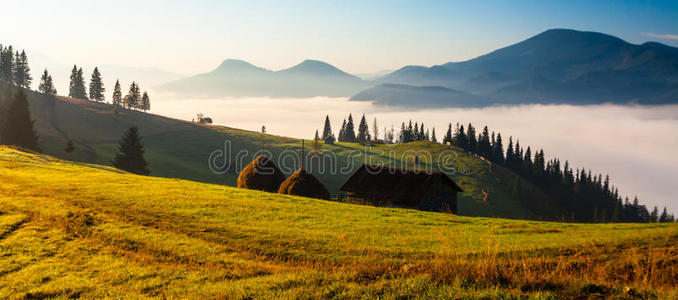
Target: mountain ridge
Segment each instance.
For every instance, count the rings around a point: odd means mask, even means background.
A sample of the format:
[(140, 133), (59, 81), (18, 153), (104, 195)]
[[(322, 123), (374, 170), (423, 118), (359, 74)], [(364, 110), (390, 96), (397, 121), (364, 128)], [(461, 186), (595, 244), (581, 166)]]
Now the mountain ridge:
[[(603, 33), (565, 29), (550, 29), (520, 42), (501, 48), (467, 61), (446, 63), (430, 67), (416, 66), (406, 66), (379, 79), (378, 83), (390, 83), (414, 86), (440, 86), (458, 90), (491, 100), (488, 104), (560, 103), (565, 104), (633, 103), (646, 104), (677, 103), (678, 99), (668, 97), (678, 91), (678, 48), (655, 42), (647, 42), (639, 45), (629, 43), (617, 37)], [(433, 96), (423, 93), (410, 100), (416, 102)], [(456, 106), (453, 100), (444, 106)]]
[(161, 85), (157, 89), (185, 94), (215, 96), (219, 97), (240, 96), (298, 97), (330, 96), (331, 97), (350, 96), (369, 86), (367, 82), (336, 67), (323, 61), (308, 59), (288, 68), (277, 71), (269, 70), (239, 59), (225, 59), (217, 68), (212, 71), (177, 80)]

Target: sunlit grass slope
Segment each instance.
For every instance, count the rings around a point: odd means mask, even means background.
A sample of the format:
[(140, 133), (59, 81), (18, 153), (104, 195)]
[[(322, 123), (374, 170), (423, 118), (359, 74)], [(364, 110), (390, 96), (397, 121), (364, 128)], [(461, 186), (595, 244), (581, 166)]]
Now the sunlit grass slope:
[(593, 294), (604, 296), (675, 297), (678, 282), (677, 227), (673, 224), (568, 224), (467, 217), (402, 209), (378, 208), (259, 192), (175, 179), (134, 176), (108, 167), (73, 163), (0, 146), (0, 297), (112, 297), (116, 298), (157, 297), (273, 298), (279, 297), (374, 297), (419, 296), (423, 298), (450, 297), (574, 297)]
[[(50, 97), (29, 91), (31, 110), (40, 139), (39, 144), (46, 154), (64, 159), (110, 166), (120, 137), (129, 126), (138, 126), (146, 149), (146, 157), (153, 176), (179, 178), (210, 183), (234, 185), (238, 174), (234, 171), (216, 175), (208, 166), (208, 158), (213, 151), (223, 149), (225, 141), (230, 141), (233, 155), (244, 149), (251, 155), (260, 150), (263, 135), (265, 148), (277, 156), (284, 151), (300, 151), (301, 141), (296, 139), (219, 126), (204, 126), (193, 123), (140, 112), (121, 109), (117, 115), (112, 114), (112, 105), (84, 100), (62, 97)], [(453, 148), (457, 155), (453, 165), (457, 172), (451, 175), (465, 191), (460, 195), (459, 214), (473, 216), (498, 216), (511, 218), (548, 219), (559, 219), (561, 215), (547, 206), (537, 209), (527, 209), (522, 201), (511, 198), (511, 185), (517, 176), (513, 173), (500, 167), (490, 170), (488, 163), (477, 157)], [(321, 150), (336, 155), (338, 167), (342, 168), (350, 164), (355, 171), (363, 161), (384, 161), (393, 165), (412, 164), (412, 155), (420, 155), (423, 164), (436, 164), (422, 155), (423, 151), (429, 152), (434, 159), (449, 148), (435, 143), (417, 142), (397, 145), (380, 145), (367, 149), (356, 143), (339, 143), (333, 146), (323, 144)], [(339, 188), (352, 173), (320, 173), (314, 168), (314, 173), (336, 198)], [(530, 203), (544, 202), (548, 197), (523, 179), (524, 194), (531, 196)], [(68, 154), (65, 150), (68, 139), (75, 143), (75, 152)], [(7, 87), (0, 83), (0, 92), (7, 92)], [(306, 149), (311, 150), (311, 140), (306, 140)], [(291, 174), (295, 168), (286, 168), (286, 174)], [(323, 119), (319, 116), (319, 127)]]

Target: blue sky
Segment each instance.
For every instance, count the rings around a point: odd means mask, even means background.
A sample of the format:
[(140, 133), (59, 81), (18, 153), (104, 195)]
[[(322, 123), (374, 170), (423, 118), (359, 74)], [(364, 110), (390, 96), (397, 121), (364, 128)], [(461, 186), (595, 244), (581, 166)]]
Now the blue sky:
[(69, 64), (114, 64), (132, 66), (155, 67), (187, 75), (207, 71), (215, 67), (225, 58), (240, 58), (270, 69), (279, 69), (291, 66), (306, 58), (321, 59), (352, 73), (368, 73), (412, 64), (429, 65), (468, 59), (519, 41), (551, 28), (567, 28), (608, 33), (634, 43), (657, 41), (678, 47), (678, 1), (472, 1), (331, 1), (137, 1), (28, 1), (3, 3), (6, 12), (0, 19), (0, 42), (20, 46)]

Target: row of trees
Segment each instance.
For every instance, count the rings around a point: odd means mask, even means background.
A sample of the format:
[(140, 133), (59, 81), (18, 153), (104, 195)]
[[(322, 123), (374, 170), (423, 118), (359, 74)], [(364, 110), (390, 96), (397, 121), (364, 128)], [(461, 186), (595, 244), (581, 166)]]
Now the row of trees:
[[(673, 222), (676, 218), (665, 209), (661, 211), (655, 206), (650, 212), (645, 205), (641, 205), (636, 196), (632, 201), (627, 197), (622, 198), (617, 188), (610, 184), (609, 175), (595, 174), (589, 169), (573, 169), (566, 160), (563, 164), (559, 158), (546, 159), (543, 149), (535, 150), (531, 147), (524, 148), (519, 141), (509, 137), (507, 147), (500, 132), (490, 131), (486, 125), (479, 134), (473, 124), (453, 126), (450, 122), (441, 143), (452, 145), (483, 157), (491, 162), (505, 167), (520, 175), (548, 194), (553, 203), (547, 203), (563, 212), (563, 219), (574, 221), (591, 222)], [(374, 119), (372, 135), (368, 129), (366, 119), (363, 114), (356, 134), (352, 115), (343, 121), (338, 138), (340, 142), (356, 142), (363, 143), (380, 137), (376, 118)], [(438, 142), (434, 128), (428, 129), (425, 125), (410, 121), (408, 124), (402, 122), (397, 142), (404, 143), (416, 141), (427, 141)], [(521, 180), (517, 179), (508, 185), (515, 201), (523, 201), (527, 207), (538, 207), (541, 203), (532, 203), (527, 187), (521, 186)], [(322, 138), (334, 137), (329, 117), (326, 116), (321, 137), (316, 133), (316, 138)], [(394, 142), (394, 130), (384, 128), (382, 140), (389, 143)]]
[[(95, 101), (100, 102), (105, 102), (105, 90), (101, 74), (96, 67), (92, 73), (89, 85), (89, 96), (88, 96), (82, 69), (74, 65), (70, 77), (70, 81), (69, 96), (75, 98)], [(116, 80), (112, 97), (112, 104), (116, 107), (122, 107), (130, 109), (136, 109), (146, 111), (150, 110), (150, 99), (146, 90), (142, 95), (139, 86), (135, 81), (131, 84), (127, 95), (123, 96), (119, 80)]]
[(28, 64), (28, 59), (26, 54), (23, 50), (20, 52), (14, 50), (13, 46), (4, 47), (0, 43), (0, 81), (28, 89), (32, 82), (32, 78), (30, 74), (30, 68)]
[[(25, 51), (18, 52), (14, 50), (13, 46), (3, 47), (0, 43), (0, 81), (19, 87), (29, 89), (33, 79), (30, 73), (30, 69)], [(95, 67), (89, 83), (89, 94), (87, 90), (82, 68), (78, 68), (75, 64), (70, 74), (69, 97), (100, 102), (105, 102), (105, 89), (102, 77), (98, 67)], [(135, 82), (132, 82), (127, 95), (123, 96), (121, 90), (119, 80), (117, 80), (114, 88), (112, 104), (117, 107), (121, 107), (146, 111), (150, 110), (150, 98), (145, 90), (142, 95), (139, 85)], [(38, 91), (44, 94), (51, 95), (57, 94), (53, 79), (48, 70), (44, 70), (40, 80)]]
[[(532, 147), (523, 148), (517, 139), (514, 146), (513, 138), (509, 137), (508, 146), (504, 149), (501, 133), (490, 132), (486, 125), (478, 135), (470, 122), (466, 128), (462, 125), (457, 124), (452, 134), (452, 125), (449, 124), (448, 131), (443, 141), (475, 154), (479, 155), (496, 164), (502, 165), (527, 179), (549, 195), (554, 202), (548, 204), (568, 213), (564, 218), (574, 221), (593, 222), (671, 222), (675, 220), (674, 216), (667, 213), (665, 207), (662, 215), (656, 206), (650, 213), (645, 206), (640, 204), (636, 196), (632, 202), (628, 197), (622, 198), (617, 188), (610, 184), (609, 175), (595, 174), (589, 169), (572, 169), (566, 160), (563, 165), (558, 157), (547, 161), (543, 149), (533, 151)], [(516, 200), (525, 199), (520, 181), (516, 180), (512, 185), (512, 193)], [(525, 203), (529, 207), (538, 203)]]

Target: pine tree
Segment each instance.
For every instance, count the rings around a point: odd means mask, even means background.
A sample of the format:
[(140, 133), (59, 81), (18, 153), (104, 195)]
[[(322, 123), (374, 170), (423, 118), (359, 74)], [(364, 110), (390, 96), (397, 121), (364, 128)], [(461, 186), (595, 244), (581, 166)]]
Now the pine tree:
[(114, 91), (112, 97), (113, 106), (117, 107), (123, 105), (123, 101), (120, 83), (119, 82), (117, 79), (114, 87)]
[(320, 139), (318, 130), (316, 130), (314, 138), (314, 140), (318, 140)]
[(150, 173), (147, 163), (144, 158), (144, 153), (145, 151), (140, 138), (137, 127), (133, 126), (128, 129), (119, 142), (118, 152), (116, 154), (115, 158), (112, 162), (115, 167), (138, 175), (149, 175)]
[(435, 127), (433, 127), (432, 130), (431, 137), (431, 141), (435, 143), (437, 143), (438, 142), (436, 136)]
[(40, 151), (38, 144), (38, 137), (34, 127), (34, 120), (31, 119), (29, 104), (27, 97), (23, 89), (18, 89), (14, 96), (13, 100), (8, 105), (4, 113), (4, 120), (0, 127), (0, 144), (20, 146), (21, 147), (35, 151)]
[(51, 76), (46, 69), (45, 69), (42, 76), (41, 77), (40, 83), (38, 91), (44, 94), (49, 95), (56, 95), (57, 91), (54, 86), (52, 77)]
[(504, 157), (502, 140), (501, 133), (498, 133), (492, 147), (493, 147), (493, 157), (496, 162), (500, 164), (504, 164)]
[(471, 123), (469, 123), (467, 129), (466, 134), (468, 141), (467, 146), (467, 150), (473, 153), (477, 153), (477, 141), (475, 128), (473, 127)]
[(515, 155), (513, 143), (512, 138), (512, 136), (510, 136), (509, 139), (509, 144), (507, 148), (506, 155), (505, 159), (506, 165), (513, 166), (515, 159)]
[(102, 81), (101, 74), (96, 66), (91, 77), (89, 88), (89, 98), (92, 100), (101, 102), (105, 101), (105, 89)]
[(139, 108), (140, 102), (141, 97), (140, 92), (138, 85), (134, 82), (132, 82), (128, 94), (125, 98), (125, 104), (127, 108)]
[(451, 144), (453, 143), (452, 130), (452, 126), (450, 122), (448, 125), (448, 129), (445, 136), (444, 136), (443, 140), (443, 144), (447, 144), (448, 142)]
[(356, 137), (353, 119), (351, 114), (349, 114), (349, 115), (345, 130), (345, 136), (344, 138), (346, 142), (356, 142)]
[(669, 221), (669, 217), (667, 212), (667, 208), (665, 206), (660, 217), (659, 218), (659, 222), (664, 223)]
[(21, 54), (17, 51), (15, 54), (14, 67), (14, 79), (15, 85), (24, 88), (30, 88), (31, 83), (33, 78), (30, 74), (30, 69), (26, 53), (22, 50)]
[(489, 130), (487, 126), (485, 126), (478, 142), (478, 150), (477, 150), (480, 155), (486, 158), (490, 158), (491, 156), (491, 145), (490, 141)]
[(365, 117), (364, 113), (359, 124), (358, 130), (358, 134), (356, 138), (357, 142), (360, 143), (364, 143), (370, 140), (369, 134), (369, 130)]
[(322, 137), (323, 141), (324, 140), (333, 135), (331, 127), (330, 120), (328, 115), (326, 115)]
[(140, 103), (140, 107), (139, 107), (141, 110), (146, 111), (150, 110), (151, 106), (150, 105), (150, 99), (147, 92), (145, 91), (144, 90)]
[(659, 214), (658, 208), (659, 207), (655, 206), (650, 214), (649, 218), (649, 222), (651, 223), (655, 223), (658, 222)]
[(340, 130), (338, 140), (341, 142), (345, 142), (346, 140), (346, 129), (347, 123), (346, 119), (344, 119)]
[(0, 49), (0, 81), (3, 81), (7, 83), (14, 84), (14, 51), (11, 45), (10, 46)]
[(76, 65), (74, 65), (70, 78), (69, 98), (70, 97), (79, 99), (83, 99), (88, 100), (85, 85), (85, 81), (84, 81), (82, 68), (78, 69)]

